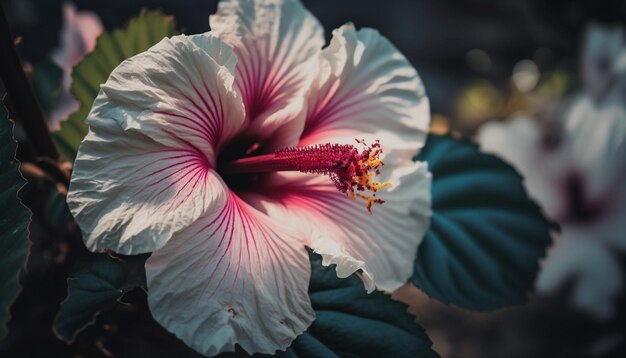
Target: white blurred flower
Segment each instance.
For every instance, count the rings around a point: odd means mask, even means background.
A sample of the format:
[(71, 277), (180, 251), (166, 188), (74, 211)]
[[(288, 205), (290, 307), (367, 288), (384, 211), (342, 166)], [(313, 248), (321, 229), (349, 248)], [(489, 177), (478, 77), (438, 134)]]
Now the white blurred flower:
[(626, 53), (624, 50), (624, 43), (625, 39), (624, 29), (618, 28), (611, 29), (592, 25), (587, 31), (584, 39), (581, 65), (582, 65), (581, 71), (587, 92), (595, 101), (602, 101), (613, 89), (616, 86), (620, 76), (624, 74), (626, 63)]
[(92, 52), (96, 44), (96, 40), (103, 30), (99, 17), (95, 13), (88, 11), (77, 11), (74, 5), (70, 3), (63, 3), (63, 17), (64, 21), (59, 39), (60, 43), (59, 47), (54, 50), (51, 56), (53, 62), (61, 68), (63, 72), (63, 80), (61, 90), (57, 102), (50, 115), (48, 121), (48, 126), (52, 129), (58, 129), (61, 121), (65, 120), (71, 114), (79, 108), (79, 102), (70, 94), (71, 78), (72, 68), (79, 63), (87, 53)]
[(554, 234), (555, 242), (542, 266), (537, 285), (539, 292), (549, 292), (573, 281), (573, 302), (601, 319), (611, 318), (614, 308), (611, 302), (623, 287), (622, 270), (615, 252), (626, 250), (626, 125), (626, 73), (622, 64), (626, 55), (622, 29), (609, 30), (592, 26), (586, 37), (582, 70), (585, 81), (585, 92), (572, 99), (564, 112), (554, 118), (539, 120), (523, 116), (501, 123), (493, 123), (483, 126), (478, 136), (482, 149), (499, 155), (516, 167), (525, 178), (525, 185), (530, 195), (542, 205), (546, 214), (561, 225), (561, 234)]

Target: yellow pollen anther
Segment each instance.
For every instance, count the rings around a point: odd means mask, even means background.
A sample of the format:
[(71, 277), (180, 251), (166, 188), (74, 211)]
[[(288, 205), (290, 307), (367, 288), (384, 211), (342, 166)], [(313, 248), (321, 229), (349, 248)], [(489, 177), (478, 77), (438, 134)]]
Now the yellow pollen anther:
[(374, 203), (378, 203), (381, 204), (385, 201), (379, 198), (376, 198), (372, 196), (368, 196), (361, 194), (357, 193), (356, 196), (358, 197), (366, 200), (366, 208), (371, 215), (372, 211), (372, 207)]
[(393, 186), (391, 182), (383, 182), (381, 183), (376, 181), (372, 181), (370, 184), (371, 190), (375, 192), (386, 187), (391, 187)]
[[(392, 182), (380, 182), (372, 179), (379, 174), (378, 167), (384, 165), (383, 161), (375, 156), (371, 156), (366, 160), (360, 160), (356, 163), (361, 169), (361, 174), (352, 177), (353, 183), (347, 193), (349, 197), (354, 200), (358, 197), (365, 200), (368, 212), (372, 213), (372, 208), (375, 203), (381, 204), (385, 201), (375, 197), (377, 191), (392, 186)], [(367, 195), (360, 193), (355, 193), (355, 187), (362, 191), (366, 190), (374, 194), (371, 195)]]
[(361, 161), (358, 163), (363, 167), (368, 166), (374, 169), (378, 168), (379, 166), (383, 164), (382, 160), (378, 158), (371, 156), (365, 162)]

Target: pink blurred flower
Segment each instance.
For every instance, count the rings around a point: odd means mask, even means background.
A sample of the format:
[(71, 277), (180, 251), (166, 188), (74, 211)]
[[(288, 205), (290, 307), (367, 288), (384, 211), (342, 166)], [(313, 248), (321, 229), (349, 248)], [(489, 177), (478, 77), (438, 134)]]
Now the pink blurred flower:
[(503, 123), (491, 123), (482, 127), (478, 137), (484, 151), (497, 153), (512, 163), (524, 176), (527, 190), (542, 206), (547, 215), (561, 224), (561, 233), (554, 235), (555, 242), (542, 266), (537, 285), (538, 291), (551, 292), (573, 279), (573, 302), (601, 319), (610, 318), (614, 310), (612, 302), (623, 287), (622, 270), (615, 250), (626, 251), (626, 163), (626, 50), (622, 30), (591, 27), (586, 36), (583, 54), (583, 75), (586, 91), (573, 98), (560, 115), (539, 120), (523, 115)]
[(48, 120), (48, 124), (51, 129), (58, 129), (61, 122), (74, 112), (79, 109), (79, 102), (70, 94), (71, 80), (71, 75), (73, 67), (79, 63), (85, 55), (92, 51), (95, 47), (97, 38), (101, 33), (103, 29), (99, 18), (95, 13), (88, 11), (77, 11), (74, 5), (70, 3), (63, 3), (63, 16), (64, 22), (59, 38), (60, 46), (54, 50), (51, 56), (52, 60), (62, 69), (63, 75), (62, 86), (55, 106), (51, 112)]
[(297, 0), (225, 0), (210, 19), (212, 33), (166, 38), (149, 50), (125, 61), (114, 71), (102, 88), (86, 121), (91, 130), (79, 148), (67, 201), (84, 235), (86, 246), (94, 252), (109, 249), (122, 254), (153, 252), (146, 264), (149, 304), (155, 319), (197, 351), (209, 355), (233, 350), (237, 343), (248, 352), (271, 353), (285, 348), (313, 322), (314, 315), (307, 292), (310, 270), (306, 245), (323, 256), (323, 265), (336, 264), (339, 278), (358, 273), (368, 291), (378, 289), (390, 292), (404, 284), (412, 274), (413, 261), (430, 219), (430, 177), (425, 164), (411, 161), (425, 140), (429, 122), (429, 107), (421, 79), (399, 50), (373, 29), (356, 30), (350, 23), (334, 31), (330, 45), (324, 49), (323, 29), (315, 18)]

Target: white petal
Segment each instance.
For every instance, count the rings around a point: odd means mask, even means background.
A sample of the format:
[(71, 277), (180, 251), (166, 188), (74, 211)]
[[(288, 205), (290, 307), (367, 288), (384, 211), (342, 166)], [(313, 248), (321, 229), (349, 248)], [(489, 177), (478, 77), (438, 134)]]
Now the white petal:
[(410, 149), (416, 151), (423, 146), (430, 121), (429, 104), (423, 85), (416, 71), (407, 60), (388, 40), (372, 29), (362, 29), (357, 32), (349, 23), (334, 31), (331, 43), (320, 55), (320, 70), (308, 95), (308, 104), (306, 124), (300, 145), (329, 142), (354, 144), (354, 138), (365, 139), (368, 143), (379, 138), (384, 149)]
[(215, 154), (219, 147), (240, 130), (244, 119), (244, 111), (241, 98), (234, 86), (234, 69), (237, 60), (232, 51), (227, 45), (210, 33), (188, 36), (182, 35), (164, 39), (149, 50), (124, 61), (113, 71), (101, 90), (86, 121), (92, 127), (97, 126), (102, 117), (117, 121), (124, 130), (136, 130), (167, 146), (192, 145), (205, 154), (214, 166)]
[(152, 251), (160, 247), (174, 234), (210, 212), (225, 199), (225, 193), (220, 185), (221, 181), (213, 169), (215, 165), (215, 147), (234, 134), (243, 121), (243, 104), (232, 87), (234, 62), (232, 51), (217, 38), (208, 34), (189, 37), (181, 36), (163, 40), (148, 51), (123, 62), (112, 74), (101, 90), (87, 119), (90, 131), (79, 148), (68, 195), (68, 204), (82, 231), (87, 247), (94, 250), (110, 249), (123, 254), (133, 254)]
[(593, 231), (588, 237), (596, 237), (607, 243), (609, 248), (620, 250), (622, 253), (626, 251), (626, 223), (623, 218), (626, 218), (626, 185), (623, 185), (624, 181), (622, 181), (622, 187), (615, 190), (614, 194), (614, 199), (609, 208), (600, 221), (599, 219), (591, 229)]
[(430, 199), (431, 176), (427, 169), (426, 163), (412, 162), (409, 155), (401, 151), (387, 153), (380, 180), (393, 182), (392, 190), (378, 192), (377, 196), (386, 202), (373, 207), (372, 214), (368, 213), (363, 200), (352, 200), (338, 191), (328, 178), (319, 175), (281, 174), (274, 178), (273, 188), (267, 188), (263, 196), (250, 194), (244, 198), (272, 216), (297, 228), (301, 236), (309, 239), (309, 246), (317, 253), (322, 255), (324, 265), (337, 264), (337, 276), (343, 278), (357, 272), (362, 279), (368, 292), (376, 289), (391, 292), (407, 282), (412, 274), (417, 250), (429, 225), (431, 212)]
[(626, 74), (626, 69), (620, 61), (623, 62), (626, 51), (624, 30), (620, 28), (615, 28), (611, 29), (596, 25), (592, 25), (586, 31), (583, 48), (582, 67), (582, 74), (585, 84), (586, 89), (595, 101), (601, 102), (610, 94), (623, 76)]
[(146, 264), (149, 306), (155, 319), (191, 347), (202, 354), (211, 355), (234, 350), (237, 343), (249, 353), (273, 353), (279, 349), (284, 349), (312, 323), (314, 316), (307, 292), (310, 273), (310, 264), (303, 244), (283, 230), (283, 225), (278, 226), (270, 222), (268, 217), (251, 207), (231, 193), (227, 201), (221, 210), (198, 221), (187, 229), (175, 235), (164, 247), (152, 254)]
[(87, 247), (94, 252), (109, 249), (122, 254), (134, 254), (152, 251), (159, 248), (177, 232), (194, 222), (203, 215), (213, 210), (225, 201), (225, 193), (221, 185), (221, 181), (202, 155), (192, 149), (166, 147), (137, 132), (124, 132), (115, 121), (101, 119), (98, 127), (92, 130), (81, 145), (75, 164), (67, 200), (71, 211), (83, 233), (83, 238)]
[(500, 156), (514, 167), (524, 178), (524, 185), (530, 196), (542, 206), (547, 215), (553, 218), (559, 218), (567, 213), (569, 203), (561, 188), (562, 181), (569, 173), (572, 167), (570, 159), (561, 147), (549, 148), (542, 143), (542, 131), (537, 121), (527, 117), (515, 117), (503, 123), (499, 122), (493, 122), (483, 125), (478, 134), (478, 140), (482, 151)]
[(623, 287), (622, 271), (615, 255), (603, 245), (601, 241), (585, 235), (580, 235), (569, 227), (564, 226), (562, 236), (550, 250), (546, 259), (543, 263), (538, 280), (537, 287), (540, 292), (551, 292), (572, 280), (574, 285), (573, 298), (573, 303), (589, 312), (600, 319), (609, 319), (614, 311), (615, 300)]
[(615, 192), (618, 188), (622, 188), (626, 175), (626, 122), (626, 109), (622, 102), (610, 101), (598, 106), (589, 96), (581, 96), (576, 99), (566, 115), (564, 126), (566, 130), (564, 134), (567, 139), (573, 163), (578, 171), (583, 175), (589, 200), (609, 200), (615, 197)]
[(303, 96), (309, 85), (314, 71), (307, 62), (320, 51), (324, 43), (323, 30), (317, 19), (296, 0), (226, 0), (219, 3), (217, 13), (210, 17), (211, 29), (233, 47), (239, 59), (236, 81), (246, 105), (247, 117), (250, 122), (249, 135), (267, 139), (275, 131), (284, 126), (295, 127), (280, 135), (285, 137), (281, 146), (296, 144), (297, 136), (303, 125)]

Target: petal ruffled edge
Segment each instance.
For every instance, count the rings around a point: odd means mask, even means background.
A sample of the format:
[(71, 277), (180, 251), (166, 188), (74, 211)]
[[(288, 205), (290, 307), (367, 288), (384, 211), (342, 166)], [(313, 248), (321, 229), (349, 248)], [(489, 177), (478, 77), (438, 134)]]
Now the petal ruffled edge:
[[(224, 193), (216, 189), (221, 180), (214, 170), (216, 147), (236, 133), (244, 120), (244, 108), (239, 95), (234, 86), (234, 68), (237, 60), (231, 49), (216, 36), (206, 33), (199, 35), (167, 38), (145, 52), (126, 60), (116, 68), (103, 86), (86, 121), (91, 129), (79, 148), (68, 195), (68, 204), (82, 231), (86, 246), (95, 251), (110, 249), (123, 254), (134, 254), (156, 250), (164, 244), (173, 234), (191, 224), (198, 218), (211, 212), (212, 206), (224, 199)], [(182, 51), (188, 56), (179, 56)]]
[[(247, 120), (249, 123), (248, 136), (261, 139), (275, 137), (270, 145), (276, 149), (297, 144), (297, 134), (301, 131), (304, 121), (302, 111), (304, 104), (304, 94), (309, 87), (316, 70), (311, 67), (311, 61), (321, 50), (324, 44), (323, 28), (317, 19), (297, 0), (226, 0), (219, 3), (217, 12), (209, 18), (211, 29), (233, 48), (240, 60), (237, 66), (237, 85), (245, 102)], [(280, 130), (278, 138), (273, 133)]]
[(590, 313), (600, 320), (605, 320), (611, 317), (615, 309), (615, 300), (624, 286), (623, 282), (622, 271), (616, 256), (611, 251), (602, 241), (595, 241), (585, 235), (579, 235), (574, 228), (564, 227), (561, 236), (555, 238), (555, 244), (548, 252), (546, 259), (542, 262), (539, 276), (537, 282), (537, 291), (544, 293), (554, 292), (572, 279), (573, 281), (572, 304)]
[(357, 31), (352, 24), (346, 24), (333, 32), (332, 43), (319, 54), (319, 71), (307, 96), (308, 105), (307, 109), (306, 124), (301, 137), (300, 145), (306, 145), (330, 142), (335, 143), (353, 143), (355, 137), (371, 142), (379, 138), (384, 148), (418, 150), (424, 145), (430, 121), (429, 102), (422, 82), (416, 70), (394, 45), (376, 30), (365, 28)]
[(278, 224), (248, 205), (231, 192), (228, 199), (220, 210), (177, 234), (161, 249), (153, 253), (146, 263), (146, 270), (148, 285), (148, 302), (154, 318), (167, 329), (200, 353), (211, 356), (224, 352), (233, 352), (237, 343), (248, 353), (273, 353), (287, 348), (296, 337), (307, 329), (315, 317), (308, 294), (308, 284), (310, 276), (310, 265), (304, 244), (288, 231), (282, 222)]
[(368, 293), (376, 289), (391, 292), (407, 282), (413, 272), (413, 267), (418, 248), (430, 223), (431, 210), (430, 203), (431, 176), (427, 169), (427, 164), (410, 160), (414, 152), (396, 151), (385, 155), (385, 165), (393, 169), (380, 176), (381, 181), (390, 181), (394, 183), (392, 190), (376, 193), (386, 203), (374, 207), (372, 214), (368, 213), (364, 201), (352, 200), (338, 191), (329, 179), (323, 176), (294, 173), (275, 175), (263, 194), (248, 194), (242, 197), (252, 205), (274, 218), (290, 224), (317, 254), (321, 255), (325, 266), (336, 264), (337, 277), (344, 278), (356, 273), (363, 281)]
[(214, 164), (216, 149), (241, 130), (245, 112), (240, 95), (234, 84), (237, 58), (230, 47), (213, 34), (206, 33), (192, 36), (181, 35), (166, 38), (146, 51), (124, 61), (112, 72), (106, 83), (101, 86), (101, 90), (85, 123), (96, 128), (101, 117), (115, 119), (124, 130), (136, 130), (167, 146), (177, 147), (192, 145), (207, 154), (207, 158)]

